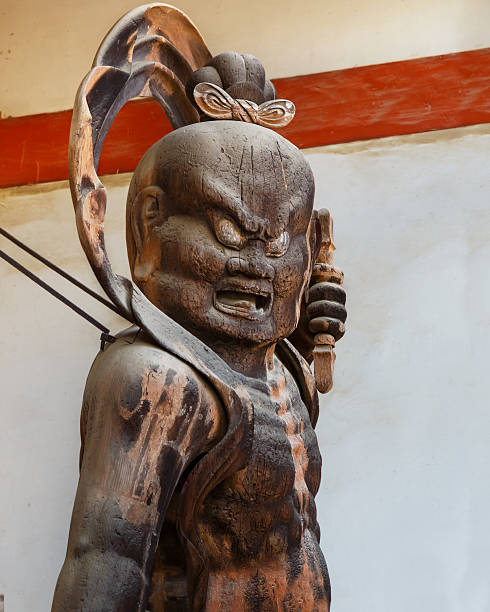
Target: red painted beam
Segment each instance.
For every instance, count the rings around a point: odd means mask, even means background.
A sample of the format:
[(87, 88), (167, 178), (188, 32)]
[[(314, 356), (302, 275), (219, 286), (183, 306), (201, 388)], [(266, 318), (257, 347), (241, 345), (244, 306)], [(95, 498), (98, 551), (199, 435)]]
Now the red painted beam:
[[(281, 133), (301, 148), (458, 127), (490, 122), (490, 49), (477, 50), (446, 55), (274, 80), (279, 97), (293, 100), (297, 108), (296, 118)], [(67, 148), (71, 111), (52, 113), (0, 120), (0, 187), (55, 181), (67, 178)], [(132, 171), (147, 148), (170, 130), (168, 122), (156, 103), (147, 100), (129, 102), (118, 116), (107, 138), (99, 168), (99, 175)]]
[(281, 132), (301, 148), (452, 128), (490, 122), (490, 48), (479, 50), (369, 66), (289, 78), (276, 81), (278, 96), (293, 100), (298, 107), (294, 121)]
[[(4, 187), (63, 180), (68, 178), (68, 143), (72, 110), (51, 113), (4, 119), (0, 121), (0, 188)], [(160, 107), (154, 101), (142, 100), (129, 102), (117, 116), (106, 139), (98, 170), (99, 175), (133, 171), (137, 163), (149, 146), (171, 130), (169, 123)]]

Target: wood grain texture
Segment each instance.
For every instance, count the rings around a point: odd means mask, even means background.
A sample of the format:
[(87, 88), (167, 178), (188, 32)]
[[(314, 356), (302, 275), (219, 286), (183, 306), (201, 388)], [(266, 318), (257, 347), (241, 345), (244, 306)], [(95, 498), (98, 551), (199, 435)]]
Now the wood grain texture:
[[(252, 93), (254, 106), (274, 96), (257, 59), (230, 52), (210, 58), (203, 41), (186, 16), (166, 4), (141, 6), (120, 19), (105, 39), (77, 93), (70, 131), (69, 158), (70, 185), (80, 242), (102, 288), (124, 317), (137, 324), (100, 352), (90, 371), (85, 390), (81, 421), (80, 477), (72, 517), (67, 553), (53, 600), (52, 612), (133, 612), (286, 610), (329, 612), (330, 588), (327, 566), (322, 553), (314, 499), (320, 485), (321, 458), (314, 429), (318, 414), (318, 398), (308, 363), (287, 339), (298, 326), (311, 349), (315, 340), (308, 323), (329, 321), (326, 330), (334, 339), (347, 314), (342, 300), (331, 299), (329, 281), (310, 287), (316, 300), (304, 299), (320, 248), (330, 237), (313, 207), (314, 179), (305, 156), (285, 138), (253, 121), (202, 121), (193, 102), (194, 82), (210, 75), (224, 96)], [(128, 193), (126, 230), (131, 280), (115, 274), (105, 248), (104, 225), (108, 196), (96, 173), (103, 142), (120, 108), (135, 95), (156, 99), (175, 130), (149, 147), (135, 170)]]
[[(335, 337), (327, 333), (329, 325), (327, 324), (325, 331), (315, 335), (315, 348), (313, 349), (314, 369), (316, 384), (317, 388), (320, 393), (326, 393), (331, 390), (333, 383), (333, 379), (335, 356)], [(321, 229), (322, 239), (314, 270), (318, 274), (318, 267), (322, 264), (327, 264), (331, 266), (333, 259), (333, 252), (335, 249), (333, 238), (333, 220), (328, 209), (323, 208), (318, 211), (318, 216)], [(327, 273), (323, 275), (319, 275), (318, 281), (326, 283), (331, 282), (336, 276)], [(314, 284), (310, 289), (314, 292)], [(311, 310), (312, 306), (307, 307)], [(309, 324), (313, 323), (313, 319)]]
[[(274, 80), (278, 97), (293, 100), (297, 110), (295, 119), (281, 133), (301, 148), (466, 126), (490, 122), (490, 48), (445, 55)], [(12, 186), (62, 180), (67, 179), (67, 146), (71, 117), (71, 110), (0, 120), (0, 188)], [(105, 142), (99, 169), (101, 175), (132, 171), (147, 148), (170, 130), (170, 124), (156, 103), (146, 100), (129, 102), (117, 116)]]
[[(127, 205), (128, 253), (134, 284), (127, 280), (131, 313), (145, 338), (128, 342), (123, 337), (99, 355), (88, 379), (82, 428), (83, 444), (82, 472), (74, 510), (67, 557), (59, 579), (53, 610), (57, 612), (110, 611), (226, 610), (284, 609), (328, 612), (330, 589), (327, 567), (321, 551), (314, 499), (320, 480), (320, 457), (314, 429), (318, 414), (318, 401), (312, 376), (304, 360), (285, 339), (294, 328), (321, 239), (313, 208), (313, 176), (304, 155), (274, 131), (243, 122), (218, 121), (192, 124), (167, 135), (150, 148), (137, 167), (130, 186)], [(331, 305), (321, 287), (316, 287), (318, 315), (345, 318), (342, 304)], [(212, 396), (217, 400), (202, 403), (200, 398)], [(169, 380), (170, 369), (178, 374)]]
[[(212, 73), (227, 95), (253, 94), (255, 106), (272, 98), (273, 89), (257, 59), (229, 52), (212, 58), (188, 17), (169, 5), (144, 5), (122, 17), (102, 42), (93, 65), (77, 92), (70, 130), (69, 175), (79, 239), (97, 279), (122, 316), (136, 324), (100, 350), (87, 378), (81, 416), (80, 474), (66, 555), (53, 598), (52, 612), (165, 612), (188, 610), (214, 612), (269, 610), (328, 612), (330, 607), (330, 578), (321, 548), (315, 503), (321, 476), (321, 457), (314, 429), (318, 415), (318, 398), (311, 372), (290, 334), (300, 326), (311, 349), (315, 338), (307, 323), (321, 320), (335, 339), (346, 316), (343, 295), (333, 299), (328, 281), (310, 287), (315, 298), (305, 298), (326, 231), (314, 209), (314, 178), (306, 157), (288, 140), (253, 121), (202, 121), (185, 85)], [(126, 229), (131, 279), (114, 274), (105, 246), (104, 225), (108, 196), (97, 174), (102, 144), (119, 110), (136, 95), (156, 99), (175, 130), (153, 144), (138, 163), (128, 192)]]

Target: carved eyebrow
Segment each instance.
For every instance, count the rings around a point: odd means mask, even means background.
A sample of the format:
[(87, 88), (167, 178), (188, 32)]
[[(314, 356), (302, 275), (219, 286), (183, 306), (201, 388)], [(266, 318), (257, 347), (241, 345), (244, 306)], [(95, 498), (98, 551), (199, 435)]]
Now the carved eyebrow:
[[(220, 210), (226, 214), (230, 215), (245, 232), (252, 234), (257, 234), (267, 239), (276, 238), (288, 226), (295, 215), (289, 210), (287, 216), (282, 220), (278, 218), (273, 220), (250, 214), (244, 207), (242, 199), (236, 195), (236, 191), (231, 189), (221, 181), (214, 179), (212, 182), (202, 175), (201, 180), (201, 191), (205, 199), (206, 204), (211, 207)], [(288, 208), (291, 209), (291, 201)]]
[(212, 197), (206, 198), (206, 204), (210, 207), (229, 215), (242, 229), (251, 234), (259, 233), (262, 235), (270, 235), (270, 224), (269, 220), (253, 215), (244, 209), (242, 201), (231, 194), (218, 190), (214, 187)]
[(228, 205), (222, 206), (220, 202), (214, 203), (214, 208), (231, 217), (238, 226), (247, 233), (251, 234), (268, 235), (268, 221), (259, 217), (253, 216), (239, 208), (227, 206)]

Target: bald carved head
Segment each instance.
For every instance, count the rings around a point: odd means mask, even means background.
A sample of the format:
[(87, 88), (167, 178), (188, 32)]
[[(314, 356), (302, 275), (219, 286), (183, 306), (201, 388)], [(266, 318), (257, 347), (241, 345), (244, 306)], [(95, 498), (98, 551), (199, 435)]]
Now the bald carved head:
[(215, 121), (195, 124), (174, 131), (153, 145), (139, 163), (130, 186), (127, 205), (127, 240), (129, 260), (134, 281), (154, 304), (205, 342), (208, 335), (254, 343), (268, 343), (287, 336), (297, 324), (301, 297), (307, 282), (313, 256), (315, 232), (312, 221), (314, 182), (310, 167), (302, 153), (292, 144), (271, 130), (256, 125), (229, 121)]

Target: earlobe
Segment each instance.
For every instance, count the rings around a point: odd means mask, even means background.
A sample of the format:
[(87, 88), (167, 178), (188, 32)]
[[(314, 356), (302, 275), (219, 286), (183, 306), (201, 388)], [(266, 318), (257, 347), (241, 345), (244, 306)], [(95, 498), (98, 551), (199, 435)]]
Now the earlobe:
[(131, 218), (131, 224), (136, 250), (136, 254), (134, 262), (132, 274), (135, 281), (145, 282), (158, 266), (160, 257), (159, 246), (154, 240), (153, 229), (162, 222), (163, 202), (163, 192), (161, 188), (157, 186), (149, 186), (138, 193), (133, 203)]
[(145, 260), (145, 258), (137, 254), (133, 268), (133, 272), (132, 274), (135, 281), (144, 282), (148, 280), (156, 267), (152, 261)]

